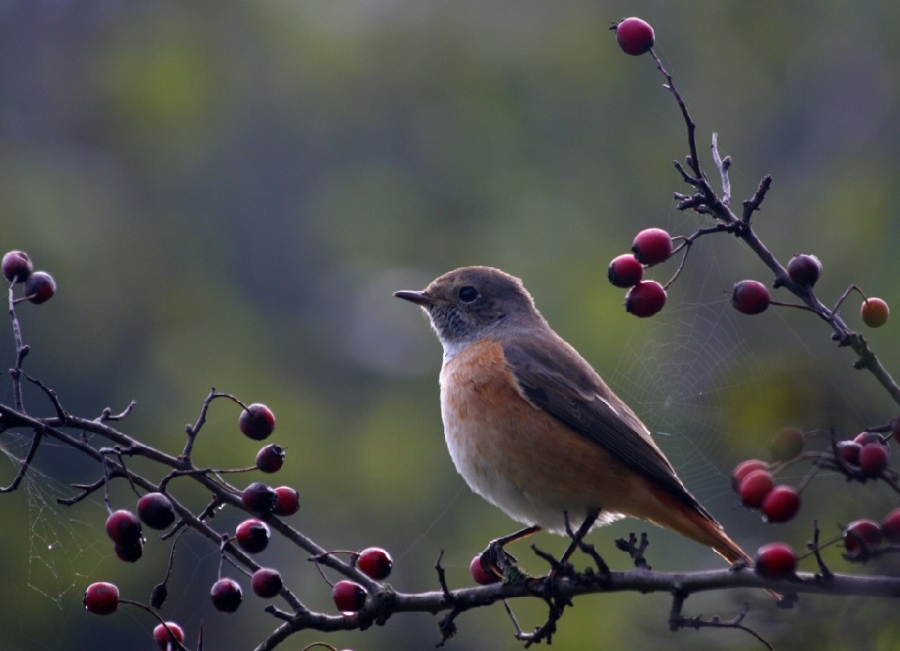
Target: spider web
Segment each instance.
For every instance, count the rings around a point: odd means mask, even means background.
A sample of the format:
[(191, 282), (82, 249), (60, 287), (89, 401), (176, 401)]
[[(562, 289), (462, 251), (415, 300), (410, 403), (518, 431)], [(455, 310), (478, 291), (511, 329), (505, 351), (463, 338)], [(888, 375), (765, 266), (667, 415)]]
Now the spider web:
[[(98, 500), (94, 497), (85, 500), (91, 508), (68, 507), (57, 504), (57, 498), (70, 498), (76, 491), (39, 469), (36, 463), (31, 463), (16, 491), (26, 499), (9, 499), (4, 502), (6, 533), (0, 535), (9, 555), (15, 557), (20, 554), (21, 537), (13, 523), (28, 522), (27, 563), (24, 567), (17, 567), (4, 578), (10, 590), (19, 590), (19, 615), (34, 608), (54, 607), (58, 612), (53, 618), (54, 626), (45, 630), (51, 636), (55, 630), (61, 636), (65, 628), (65, 621), (72, 613), (71, 604), (80, 604), (80, 593), (87, 584), (91, 571), (107, 553), (97, 548), (97, 523), (78, 519), (82, 513), (98, 514)], [(4, 484), (8, 484), (17, 473), (33, 439), (31, 432), (5, 432), (0, 437), (0, 451), (8, 463), (8, 470), (2, 473)], [(54, 458), (71, 451), (45, 438), (35, 460), (56, 465), (60, 461)], [(7, 511), (23, 507), (27, 512), (18, 518)], [(23, 581), (28, 592), (20, 591)]]
[[(668, 301), (663, 311), (651, 318), (641, 320), (625, 343), (621, 359), (611, 378), (611, 385), (644, 421), (686, 485), (703, 504), (730, 494), (729, 477), (736, 435), (728, 419), (735, 394), (751, 401), (767, 378), (759, 354), (747, 337), (749, 317), (737, 313), (730, 304), (730, 290), (737, 277), (725, 271), (713, 251), (720, 241), (699, 241), (700, 255), (692, 251), (682, 274), (670, 288)], [(651, 268), (649, 274), (663, 283), (673, 271), (667, 265), (658, 272)], [(727, 241), (727, 249), (736, 249), (734, 241)]]

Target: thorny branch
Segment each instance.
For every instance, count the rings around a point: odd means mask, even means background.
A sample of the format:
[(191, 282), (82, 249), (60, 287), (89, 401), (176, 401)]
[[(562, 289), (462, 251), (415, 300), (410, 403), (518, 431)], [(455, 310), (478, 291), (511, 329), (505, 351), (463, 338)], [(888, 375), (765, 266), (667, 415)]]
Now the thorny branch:
[(807, 307), (832, 327), (832, 337), (839, 345), (851, 348), (856, 354), (855, 368), (868, 370), (887, 391), (895, 402), (900, 404), (900, 388), (880, 362), (864, 337), (848, 327), (837, 310), (830, 309), (819, 300), (810, 285), (801, 285), (792, 281), (784, 267), (758, 237), (751, 223), (753, 213), (759, 211), (772, 183), (772, 176), (766, 175), (760, 182), (753, 196), (743, 203), (743, 214), (739, 219), (729, 207), (731, 190), (728, 171), (731, 165), (731, 158), (719, 156), (717, 135), (713, 134), (711, 151), (723, 182), (723, 194), (721, 198), (711, 187), (697, 157), (696, 126), (684, 101), (673, 80), (654, 51), (650, 50), (660, 72), (666, 80), (664, 87), (672, 93), (682, 113), (687, 133), (689, 153), (687, 161), (691, 174), (677, 160), (673, 163), (684, 181), (696, 190), (691, 196), (675, 192), (678, 210), (691, 209), (701, 214), (711, 215), (748, 246), (774, 274), (774, 288), (783, 287), (799, 298)]

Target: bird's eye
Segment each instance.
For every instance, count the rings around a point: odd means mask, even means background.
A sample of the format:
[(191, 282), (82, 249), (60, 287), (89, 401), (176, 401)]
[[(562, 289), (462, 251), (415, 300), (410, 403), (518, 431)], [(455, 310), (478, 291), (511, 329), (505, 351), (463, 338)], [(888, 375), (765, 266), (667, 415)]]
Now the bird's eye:
[(474, 287), (470, 286), (465, 286), (459, 290), (458, 296), (461, 301), (465, 303), (470, 303), (474, 301), (478, 296), (478, 291)]

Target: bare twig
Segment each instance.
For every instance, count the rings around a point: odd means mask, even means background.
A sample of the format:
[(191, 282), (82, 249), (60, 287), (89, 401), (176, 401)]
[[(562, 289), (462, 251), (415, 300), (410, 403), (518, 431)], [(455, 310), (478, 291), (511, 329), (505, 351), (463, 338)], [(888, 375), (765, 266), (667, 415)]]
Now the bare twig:
[(673, 599), (673, 603), (669, 619), (670, 629), (674, 631), (683, 628), (692, 628), (698, 630), (702, 628), (730, 628), (743, 631), (754, 637), (768, 649), (774, 651), (772, 646), (754, 630), (744, 625), (743, 622), (750, 609), (748, 603), (732, 618), (724, 621), (717, 616), (705, 621), (701, 616), (686, 617), (681, 614), (684, 601), (683, 597), (676, 595)]

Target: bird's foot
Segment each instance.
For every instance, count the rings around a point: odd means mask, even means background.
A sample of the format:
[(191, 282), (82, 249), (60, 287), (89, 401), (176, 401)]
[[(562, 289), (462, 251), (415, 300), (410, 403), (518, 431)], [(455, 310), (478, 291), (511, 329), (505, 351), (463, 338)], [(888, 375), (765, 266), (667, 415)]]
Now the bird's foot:
[(646, 533), (642, 533), (639, 541), (635, 533), (630, 533), (627, 540), (622, 538), (615, 540), (616, 547), (620, 550), (628, 553), (637, 569), (648, 570), (652, 569), (645, 559), (644, 552), (649, 545), (649, 541)]
[(497, 576), (508, 582), (514, 582), (526, 576), (517, 566), (517, 559), (504, 549), (507, 544), (516, 541), (540, 531), (542, 527), (536, 526), (531, 526), (509, 535), (491, 541), (486, 548), (480, 555), (480, 561), (482, 568), (486, 572)]
[(479, 555), (479, 561), (483, 570), (490, 575), (494, 575), (507, 582), (511, 581), (522, 574), (517, 565), (517, 558), (504, 549), (502, 539), (498, 539), (490, 542), (483, 552)]

